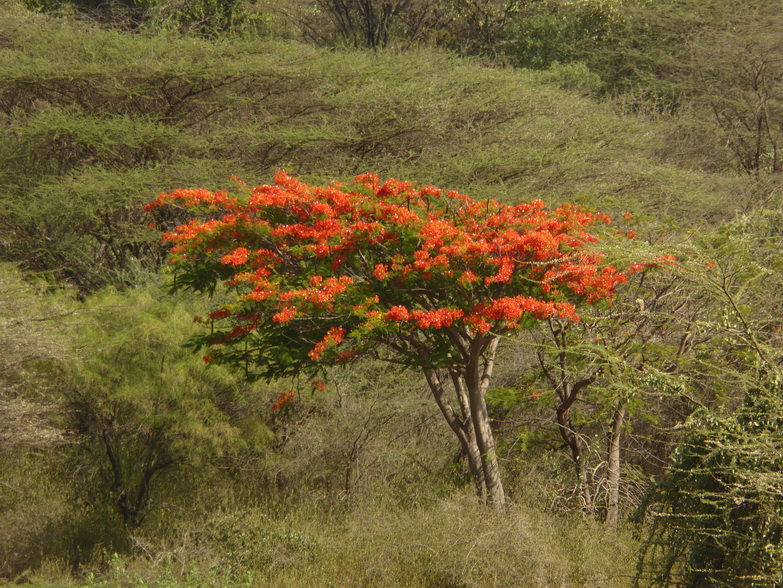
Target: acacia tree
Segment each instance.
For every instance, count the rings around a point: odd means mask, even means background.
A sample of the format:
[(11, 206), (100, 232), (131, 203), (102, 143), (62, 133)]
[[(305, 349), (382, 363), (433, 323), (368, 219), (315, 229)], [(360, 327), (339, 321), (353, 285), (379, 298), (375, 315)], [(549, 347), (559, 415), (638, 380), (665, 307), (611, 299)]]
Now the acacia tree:
[[(647, 268), (674, 266), (677, 259), (671, 255), (663, 255), (650, 262), (630, 263), (627, 275), (638, 274), (611, 307), (582, 314), (582, 321), (575, 323), (553, 318), (543, 321), (538, 340), (538, 360), (545, 383), (555, 394), (555, 413), (558, 432), (569, 452), (576, 470), (578, 491), (583, 511), (592, 515), (605, 503), (607, 524), (616, 525), (619, 521), (622, 433), (631, 424), (626, 421), (635, 413), (650, 411), (644, 392), (648, 367), (665, 364), (685, 352), (684, 330), (674, 318), (670, 304), (673, 294), (677, 294), (679, 319), (688, 321), (691, 310), (682, 301), (688, 298), (676, 291), (677, 274), (652, 277)], [(600, 452), (591, 451), (587, 440), (597, 427), (604, 430), (607, 447), (599, 465), (589, 463), (590, 456)]]
[(689, 369), (679, 372), (677, 379), (662, 378), (656, 383), (661, 390), (676, 383), (679, 395), (687, 399), (693, 411), (680, 427), (682, 435), (671, 457), (672, 466), (657, 483), (639, 513), (652, 523), (639, 555), (635, 585), (672, 586), (778, 586), (783, 575), (783, 411), (783, 339), (781, 335), (783, 277), (783, 214), (778, 210), (757, 209), (753, 214), (743, 215), (697, 243), (689, 261), (679, 268), (680, 279), (694, 295), (707, 303), (698, 324), (688, 325), (695, 338), (690, 357), (677, 358)]
[(479, 496), (500, 507), (505, 499), (485, 396), (492, 375), (498, 343), (508, 334), (546, 318), (579, 321), (576, 304), (614, 297), (616, 286), (627, 279), (593, 247), (598, 240), (587, 228), (609, 218), (568, 204), (549, 212), (540, 200), (514, 205), (474, 200), (461, 194), (389, 179), (383, 183), (373, 174), (358, 175), (353, 186), (312, 187), (279, 171), (272, 186), (245, 187), (235, 196), (225, 191), (181, 190), (162, 194), (146, 208), (150, 211), (174, 203), (201, 210), (203, 215), (163, 236), (175, 244), (170, 259), (176, 269), (176, 287), (212, 293), (222, 281), (228, 300), (207, 317), (208, 330), (194, 341), (211, 349), (205, 361), (242, 365), (248, 376), (269, 378), (314, 373), (326, 366), (372, 356), (421, 371), (443, 416), (459, 440)]
[(434, 31), (446, 26), (452, 17), (447, 3), (429, 0), (315, 0), (301, 3), (291, 11), (293, 18), (301, 28), (304, 38), (320, 45), (333, 45), (341, 41), (360, 47), (375, 49), (385, 47), (390, 41), (403, 40), (407, 43), (414, 42)]
[(720, 140), (733, 155), (743, 171), (753, 175), (783, 172), (783, 18), (780, 14), (779, 7), (775, 6), (773, 15), (763, 11), (751, 10), (728, 30), (708, 30), (689, 41), (690, 56), (687, 62), (685, 86), (692, 96), (692, 100), (711, 114), (718, 131)]

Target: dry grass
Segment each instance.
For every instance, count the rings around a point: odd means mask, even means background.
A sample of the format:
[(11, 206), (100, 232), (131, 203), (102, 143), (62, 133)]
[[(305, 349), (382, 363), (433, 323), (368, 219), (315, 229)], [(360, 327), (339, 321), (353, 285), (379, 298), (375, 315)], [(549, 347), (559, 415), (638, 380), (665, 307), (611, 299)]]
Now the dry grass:
[[(511, 505), (504, 514), (479, 506), (471, 495), (457, 493), (429, 506), (402, 510), (379, 504), (359, 507), (338, 518), (304, 507), (278, 519), (259, 509), (216, 513), (202, 527), (184, 527), (161, 542), (136, 538), (137, 556), (108, 558), (101, 582), (89, 577), (87, 585), (116, 586), (135, 585), (150, 586), (190, 585), (199, 586), (248, 586), (294, 588), (311, 586), (448, 588), (453, 587), (610, 587), (627, 585), (636, 546), (629, 533), (614, 531), (578, 518), (567, 519), (545, 512), (541, 506)], [(35, 584), (63, 583), (63, 568), (51, 560), (31, 578)]]
[(0, 452), (7, 452), (21, 448), (45, 448), (62, 443), (66, 441), (64, 431), (52, 424), (53, 418), (57, 411), (57, 405), (34, 403), (22, 398), (4, 399), (0, 398)]

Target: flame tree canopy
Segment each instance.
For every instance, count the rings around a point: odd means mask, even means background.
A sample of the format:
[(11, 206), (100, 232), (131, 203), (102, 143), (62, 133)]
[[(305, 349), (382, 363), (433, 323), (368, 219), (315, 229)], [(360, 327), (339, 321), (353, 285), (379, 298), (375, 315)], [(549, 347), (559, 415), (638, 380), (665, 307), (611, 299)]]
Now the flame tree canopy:
[(194, 219), (163, 236), (174, 245), (169, 259), (176, 269), (176, 286), (212, 293), (221, 282), (227, 292), (226, 302), (200, 321), (209, 325), (196, 341), (210, 349), (204, 360), (235, 364), (244, 368), (250, 376), (270, 378), (309, 372), (371, 355), (422, 371), (440, 409), (463, 447), (479, 494), (498, 506), (505, 501), (484, 397), (493, 371), (495, 354), (501, 336), (552, 316), (578, 322), (577, 305), (614, 297), (617, 285), (626, 281), (626, 275), (605, 262), (590, 227), (609, 218), (568, 204), (549, 212), (541, 200), (509, 206), (492, 200), (477, 201), (458, 193), (366, 174), (357, 176), (352, 185), (311, 186), (279, 171), (274, 184), (250, 188), (239, 181), (239, 191), (179, 190), (163, 194), (145, 207), (149, 212), (173, 204), (199, 210)]

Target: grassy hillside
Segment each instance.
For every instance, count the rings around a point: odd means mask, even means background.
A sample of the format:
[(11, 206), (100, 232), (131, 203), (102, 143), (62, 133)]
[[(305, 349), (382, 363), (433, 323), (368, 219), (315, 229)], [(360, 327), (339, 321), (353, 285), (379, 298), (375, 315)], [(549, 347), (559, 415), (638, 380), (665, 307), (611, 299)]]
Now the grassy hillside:
[(87, 291), (106, 283), (128, 283), (139, 259), (145, 265), (159, 260), (155, 234), (145, 230), (138, 207), (160, 191), (179, 187), (221, 187), (232, 174), (252, 182), (267, 182), (276, 168), (316, 181), (345, 179), (366, 171), (458, 189), (477, 197), (494, 197), (509, 201), (539, 197), (551, 202), (576, 201), (611, 212), (630, 210), (690, 224), (726, 217), (747, 202), (751, 188), (741, 179), (693, 171), (682, 157), (668, 157), (672, 123), (617, 116), (610, 107), (558, 87), (577, 84), (584, 71), (567, 67), (545, 73), (491, 68), (427, 49), (405, 54), (325, 51), (298, 44), (234, 38), (212, 41), (188, 37), (130, 35), (5, 7), (1, 28), (0, 103), (4, 168), (0, 180), (6, 219), (0, 228), (5, 261), (20, 261), (35, 271), (53, 271)]
[[(427, 47), (371, 51), (327, 49), (254, 35), (180, 33), (101, 26), (85, 18), (46, 16), (7, 2), (0, 7), (0, 450), (0, 578), (43, 585), (472, 586), (627, 586), (641, 547), (649, 562), (666, 561), (667, 527), (625, 522), (651, 489), (669, 473), (671, 451), (696, 409), (715, 430), (741, 403), (766, 385), (764, 370), (780, 363), (780, 173), (739, 173), (701, 110), (655, 108), (632, 94), (601, 100), (597, 91), (606, 82), (577, 59), (539, 71), (516, 69)], [(678, 266), (635, 276), (613, 305), (597, 305), (560, 335), (544, 323), (502, 347), (488, 402), (510, 505), (505, 513), (487, 512), (471, 495), (470, 472), (421, 375), (377, 361), (329, 371), (327, 390), (318, 393), (299, 378), (253, 383), (180, 347), (199, 329), (192, 317), (212, 310), (204, 298), (169, 291), (166, 251), (142, 206), (162, 191), (185, 187), (226, 188), (234, 175), (252, 184), (270, 182), (277, 168), (318, 184), (345, 180), (366, 171), (513, 203), (540, 197), (552, 205), (571, 201), (618, 217), (633, 211), (638, 248), (678, 253)], [(566, 356), (565, 379), (594, 375), (567, 424), (583, 444), (580, 470), (558, 428), (560, 398), (543, 367)], [(614, 435), (623, 452), (619, 526), (606, 524), (609, 501), (608, 442)], [(285, 411), (272, 410), (277, 398), (295, 389), (299, 400)], [(182, 210), (159, 211), (164, 227), (186, 219)], [(612, 48), (636, 63), (627, 39), (614, 38)], [(631, 256), (625, 240), (607, 246), (618, 260)], [(580, 485), (593, 489), (596, 510), (586, 509)], [(597, 71), (612, 70), (611, 56), (596, 54)], [(540, 35), (555, 21), (533, 15)], [(562, 9), (581, 16), (581, 3), (562, 3)], [(687, 544), (693, 530), (670, 527)], [(652, 14), (641, 3), (630, 16)], [(639, 581), (655, 583), (655, 569)], [(595, 46), (585, 37), (577, 49)]]

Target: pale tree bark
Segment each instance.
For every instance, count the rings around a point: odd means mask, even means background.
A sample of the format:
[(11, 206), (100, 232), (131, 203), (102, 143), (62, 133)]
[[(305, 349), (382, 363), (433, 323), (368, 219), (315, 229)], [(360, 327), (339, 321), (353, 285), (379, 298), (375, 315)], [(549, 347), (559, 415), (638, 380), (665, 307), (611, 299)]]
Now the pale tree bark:
[(473, 420), (471, 414), (469, 395), (466, 389), (462, 378), (457, 370), (451, 369), (452, 383), (457, 394), (463, 417), (463, 425), (466, 435), (470, 442), (465, 451), (477, 491), (478, 496), (487, 501), (487, 488), (481, 454), (477, 441)]
[[(432, 369), (425, 369), (425, 375), (431, 391), (436, 402), (448, 424), (459, 440), (463, 454), (466, 456), (477, 494), (481, 498), (485, 500), (487, 496), (485, 479), (481, 461), (481, 454), (476, 439), (471, 418), (465, 410), (470, 410), (467, 402), (463, 403), (460, 397), (462, 419), (457, 415), (450, 403), (441, 378), (437, 371)], [(465, 389), (457, 388), (458, 398)]]
[(489, 502), (498, 508), (502, 508), (505, 504), (505, 494), (501, 480), (495, 442), (486, 405), (485, 396), (494, 366), (494, 360), (499, 340), (495, 337), (488, 339), (478, 335), (472, 342), (470, 353), (470, 360), (467, 367), (465, 379), (468, 390), (471, 411), (471, 415), (479, 449), (482, 457), (482, 464)]
[(503, 508), (505, 504), (505, 494), (501, 479), (494, 436), (490, 423), (485, 397), (492, 374), (498, 342), (496, 337), (478, 335), (470, 340), (455, 334), (455, 341), (459, 342), (458, 349), (466, 361), (465, 365), (454, 365), (448, 370), (459, 405), (459, 415), (449, 401), (443, 379), (438, 370), (430, 368), (424, 370), (429, 387), (443, 415), (460, 442), (463, 452), (467, 458), (477, 495), (497, 508)]
[(614, 413), (611, 432), (608, 449), (608, 470), (607, 475), (608, 489), (607, 512), (606, 521), (608, 525), (616, 527), (619, 521), (620, 470), (621, 463), (620, 446), (622, 427), (624, 422), (626, 411), (625, 403), (621, 401)]

